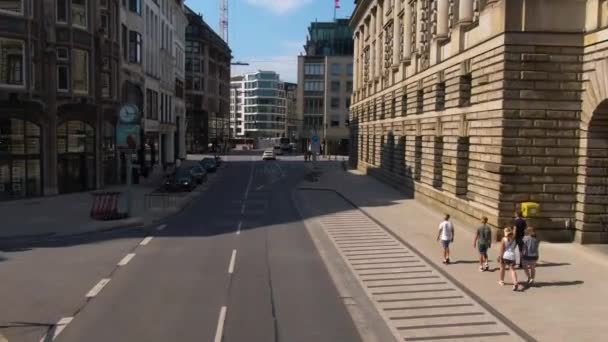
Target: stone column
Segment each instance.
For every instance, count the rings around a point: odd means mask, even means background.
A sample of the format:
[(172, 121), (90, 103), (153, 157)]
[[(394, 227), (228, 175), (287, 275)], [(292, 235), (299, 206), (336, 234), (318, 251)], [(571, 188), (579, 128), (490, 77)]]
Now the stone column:
[(401, 32), (399, 24), (399, 13), (401, 10), (401, 0), (396, 0), (393, 10), (393, 51), (392, 64), (393, 68), (398, 69), (400, 61), (400, 47), (402, 39), (400, 36)]
[(458, 23), (463, 24), (467, 24), (472, 22), (473, 18), (473, 0), (460, 0), (459, 5), (459, 14)]
[(384, 15), (382, 3), (379, 1), (376, 13), (376, 36), (375, 34), (376, 40), (376, 66), (375, 70), (374, 77), (379, 77), (382, 75), (383, 63), (383, 47), (381, 43), (380, 37), (383, 31), (383, 19)]
[(438, 0), (437, 7), (437, 27), (436, 38), (445, 38), (448, 36), (448, 32), (449, 28), (448, 25), (449, 17), (448, 19), (449, 13), (449, 0)]
[(411, 7), (407, 0), (406, 0), (405, 5), (403, 18), (404, 32), (402, 39), (403, 39), (403, 61), (409, 62), (411, 59), (412, 43), (411, 45), (412, 31), (412, 12)]
[(358, 31), (354, 33), (353, 39), (354, 43), (353, 45), (354, 49), (353, 56), (353, 88), (355, 94), (358, 89), (359, 89), (358, 85), (359, 77), (359, 67), (360, 61), (359, 38), (359, 33)]
[(375, 76), (376, 71), (376, 62), (375, 64), (376, 57), (376, 53), (375, 44), (377, 33), (376, 25), (377, 11), (377, 6), (372, 12), (371, 18), (369, 23), (370, 43), (370, 57), (369, 68), (370, 78), (372, 81)]

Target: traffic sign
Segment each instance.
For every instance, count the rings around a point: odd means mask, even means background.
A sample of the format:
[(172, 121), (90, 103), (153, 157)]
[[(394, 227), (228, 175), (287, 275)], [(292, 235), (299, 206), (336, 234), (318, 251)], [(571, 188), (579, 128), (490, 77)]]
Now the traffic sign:
[(313, 135), (311, 139), (312, 143), (316, 144), (320, 143), (320, 137), (316, 135)]

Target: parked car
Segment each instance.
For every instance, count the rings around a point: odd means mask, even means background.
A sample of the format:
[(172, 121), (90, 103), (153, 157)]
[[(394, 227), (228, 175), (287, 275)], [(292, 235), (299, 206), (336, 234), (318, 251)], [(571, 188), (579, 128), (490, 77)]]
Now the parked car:
[(215, 156), (215, 160), (218, 167), (221, 166), (222, 162), (221, 156)]
[(191, 169), (187, 168), (178, 168), (171, 174), (166, 177), (164, 185), (165, 190), (170, 192), (187, 191), (192, 191), (196, 186), (196, 181), (191, 173)]
[(205, 169), (201, 166), (199, 165), (195, 165), (189, 170), (197, 184), (201, 184), (207, 181), (207, 173)]
[(207, 158), (203, 158), (199, 163), (199, 165), (203, 167), (207, 172), (212, 173), (216, 171), (218, 166), (216, 160), (215, 162), (215, 158), (205, 157)]
[(270, 149), (269, 150), (265, 150), (263, 153), (262, 159), (265, 160), (276, 160), (276, 159), (275, 155), (274, 150)]

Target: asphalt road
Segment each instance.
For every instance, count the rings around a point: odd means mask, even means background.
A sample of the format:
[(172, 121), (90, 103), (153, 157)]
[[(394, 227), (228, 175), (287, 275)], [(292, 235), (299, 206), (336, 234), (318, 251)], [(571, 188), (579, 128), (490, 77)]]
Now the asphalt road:
[(291, 199), (291, 192), (303, 178), (306, 172), (302, 162), (290, 157), (265, 162), (256, 156), (231, 156), (213, 184), (194, 203), (159, 227), (100, 235), (6, 250), (0, 256), (0, 304), (0, 332), (10, 341), (39, 341), (44, 335), (46, 340), (67, 341), (265, 341), (361, 341), (357, 330), (297, 212)]

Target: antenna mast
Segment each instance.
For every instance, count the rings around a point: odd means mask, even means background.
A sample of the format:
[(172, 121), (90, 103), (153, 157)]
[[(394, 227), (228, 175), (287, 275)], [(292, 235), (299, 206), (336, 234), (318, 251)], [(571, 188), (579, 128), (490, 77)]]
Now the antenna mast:
[(220, 35), (223, 40), (224, 40), (227, 44), (229, 39), (228, 34), (228, 0), (219, 0), (220, 2), (220, 10), (219, 23)]

